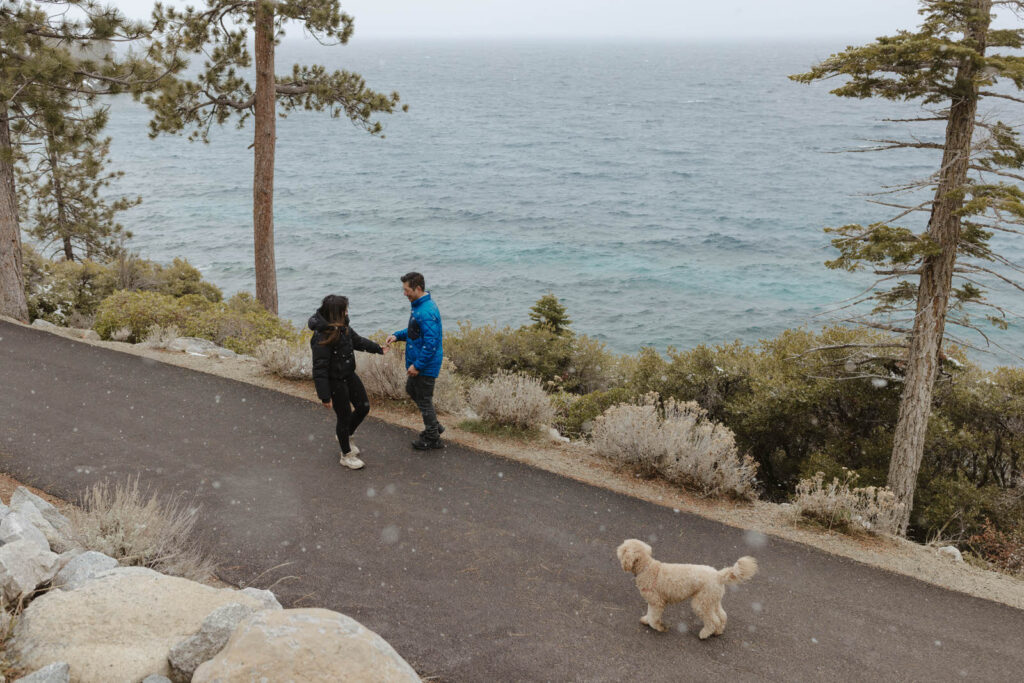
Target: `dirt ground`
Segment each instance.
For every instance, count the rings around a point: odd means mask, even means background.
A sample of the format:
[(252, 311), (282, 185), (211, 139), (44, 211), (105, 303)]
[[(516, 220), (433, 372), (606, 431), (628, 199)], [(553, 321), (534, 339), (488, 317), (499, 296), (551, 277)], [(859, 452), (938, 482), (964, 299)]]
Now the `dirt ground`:
[[(914, 543), (901, 538), (870, 536), (854, 537), (801, 525), (789, 506), (765, 502), (745, 503), (724, 502), (696, 496), (660, 480), (642, 479), (604, 459), (591, 454), (581, 445), (542, 440), (522, 442), (479, 435), (458, 428), (454, 418), (446, 423), (446, 439), (586, 483), (668, 507), (682, 510), (738, 528), (748, 529), (815, 547), (827, 552), (950, 589), (1024, 609), (1024, 580), (954, 561), (937, 553), (935, 548)], [(219, 359), (154, 349), (120, 342), (83, 341), (90, 344), (255, 385), (312, 401), (317, 401), (312, 382), (287, 380), (266, 373), (258, 362), (246, 359)], [(387, 422), (415, 429), (421, 429), (419, 415), (411, 407), (396, 402), (376, 401), (371, 415)], [(6, 501), (18, 483), (3, 475), (0, 479), (0, 494)], [(58, 328), (54, 333), (75, 338), (70, 331)]]

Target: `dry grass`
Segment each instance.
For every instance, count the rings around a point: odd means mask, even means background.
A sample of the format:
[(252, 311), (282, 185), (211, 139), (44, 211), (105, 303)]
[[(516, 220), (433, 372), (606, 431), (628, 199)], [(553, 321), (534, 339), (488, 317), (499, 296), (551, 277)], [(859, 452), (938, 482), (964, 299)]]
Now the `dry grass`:
[(548, 425), (554, 420), (555, 412), (548, 395), (543, 389), (540, 381), (524, 374), (500, 372), (489, 380), (473, 385), (469, 392), (469, 404), (473, 411), (482, 419), (498, 425), (507, 425), (527, 428)]
[(146, 348), (163, 349), (167, 349), (172, 342), (182, 335), (176, 325), (165, 326), (157, 325), (153, 325), (148, 330), (145, 338), (142, 343)]
[(135, 478), (118, 484), (100, 483), (87, 490), (79, 506), (68, 510), (75, 544), (83, 549), (97, 551), (116, 559), (123, 565), (148, 567), (162, 573), (205, 582), (213, 574), (214, 564), (201, 550), (193, 534), (198, 518), (198, 509), (185, 504), (180, 500), (161, 500), (157, 495), (140, 489), (139, 480)]
[(312, 355), (307, 342), (303, 341), (293, 343), (283, 339), (271, 339), (263, 342), (255, 349), (254, 356), (265, 370), (286, 379), (303, 380), (312, 379)]
[(845, 469), (843, 481), (836, 477), (829, 483), (824, 483), (824, 473), (818, 472), (813, 478), (801, 480), (797, 486), (797, 492), (794, 502), (795, 509), (801, 517), (826, 527), (848, 533), (863, 531), (874, 533), (897, 533), (903, 504), (897, 503), (893, 492), (886, 488), (872, 486), (860, 488), (854, 486), (858, 478), (857, 474)]
[(619, 404), (610, 408), (596, 420), (591, 435), (590, 447), (595, 453), (627, 464), (648, 475), (659, 474), (670, 481), (692, 487), (708, 495), (752, 499), (756, 498), (756, 464), (750, 457), (739, 454), (733, 433), (726, 427), (708, 420), (706, 412), (694, 402), (680, 402), (670, 399), (661, 405), (657, 394), (651, 394), (638, 403)]
[(396, 399), (403, 399), (407, 397), (405, 388), (408, 377), (401, 346), (390, 349), (388, 353), (383, 355), (360, 352), (356, 352), (357, 371), (369, 395), (377, 398)]

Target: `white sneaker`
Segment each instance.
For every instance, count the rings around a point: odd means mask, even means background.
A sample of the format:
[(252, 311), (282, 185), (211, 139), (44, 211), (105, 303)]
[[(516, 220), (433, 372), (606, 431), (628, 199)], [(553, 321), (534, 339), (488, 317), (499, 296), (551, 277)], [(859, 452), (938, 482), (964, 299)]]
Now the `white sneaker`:
[(355, 470), (363, 468), (365, 463), (352, 452), (348, 454), (342, 454), (339, 460), (340, 464), (351, 469)]
[(350, 441), (350, 448), (349, 455), (355, 456), (359, 455), (361, 451), (360, 450), (355, 444)]

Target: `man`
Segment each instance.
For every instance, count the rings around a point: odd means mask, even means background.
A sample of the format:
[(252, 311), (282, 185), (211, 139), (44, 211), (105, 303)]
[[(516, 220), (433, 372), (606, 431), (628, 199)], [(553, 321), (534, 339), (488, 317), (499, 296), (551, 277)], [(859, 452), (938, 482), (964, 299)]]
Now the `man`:
[(405, 361), (408, 376), (406, 390), (421, 411), (425, 429), (411, 445), (418, 450), (439, 449), (444, 448), (439, 435), (445, 430), (438, 422), (433, 404), (433, 396), (436, 379), (440, 371), (443, 357), (442, 338), (443, 333), (441, 317), (437, 306), (425, 290), (425, 280), (421, 273), (411, 272), (401, 277), (403, 293), (411, 304), (411, 312), (407, 328), (396, 332), (387, 338), (388, 345), (396, 341), (406, 342)]

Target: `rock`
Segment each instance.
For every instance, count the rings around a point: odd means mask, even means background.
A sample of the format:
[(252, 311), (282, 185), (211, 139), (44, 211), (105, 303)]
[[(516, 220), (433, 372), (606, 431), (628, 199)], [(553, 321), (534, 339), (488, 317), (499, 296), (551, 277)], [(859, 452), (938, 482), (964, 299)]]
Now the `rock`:
[(171, 679), (161, 675), (153, 674), (148, 676), (142, 680), (142, 683), (172, 683)]
[(93, 551), (86, 551), (69, 561), (65, 567), (58, 572), (53, 582), (54, 587), (66, 590), (75, 590), (87, 582), (106, 572), (119, 566), (118, 561), (104, 554)]
[(11, 498), (11, 508), (16, 510), (23, 501), (29, 501), (53, 527), (65, 535), (71, 535), (72, 526), (69, 520), (54, 506), (42, 498), (34, 494), (25, 487), (18, 487)]
[[(48, 549), (58, 553), (63, 552), (71, 547), (71, 543), (66, 534), (62, 533), (51, 525), (31, 501), (23, 499), (14, 504), (12, 497), (12, 510), (42, 533), (48, 544)], [(66, 528), (70, 533), (70, 524)]]
[(322, 609), (291, 609), (276, 611), (260, 611), (241, 623), (224, 648), (215, 658), (200, 665), (192, 679), (193, 683), (240, 683), (258, 680), (279, 681), (295, 680), (310, 683), (345, 681), (407, 682), (418, 683), (420, 679), (415, 672), (385, 640), (356, 621), (339, 613)]
[(100, 336), (94, 329), (80, 328), (68, 328), (67, 330), (68, 336), (89, 341), (97, 341), (102, 340)]
[[(39, 586), (52, 580), (57, 570), (58, 556), (33, 541), (22, 539), (7, 543), (0, 548), (0, 591), (8, 603), (15, 603), (23, 596), (29, 594)], [(59, 658), (52, 658), (46, 662), (59, 661)], [(37, 663), (38, 667), (44, 663)]]
[(34, 543), (43, 550), (50, 551), (50, 542), (41, 531), (20, 513), (12, 511), (0, 521), (0, 538), (6, 545), (19, 540), (26, 540)]
[(937, 550), (938, 554), (945, 556), (957, 562), (964, 562), (961, 552), (954, 546), (951, 545), (942, 547)]
[(71, 560), (85, 552), (82, 548), (72, 548), (60, 554), (59, 553), (57, 571), (58, 573), (64, 569)]
[(260, 610), (253, 606), (233, 603), (218, 607), (205, 618), (199, 632), (180, 642), (170, 649), (168, 659), (172, 674), (171, 678), (178, 683), (188, 683), (199, 665), (211, 659), (221, 651), (241, 621), (255, 612)]
[(4, 517), (11, 512), (11, 509), (0, 500), (0, 521)]
[(237, 591), (225, 591), (180, 578), (165, 576), (145, 568), (115, 568), (70, 591), (51, 591), (33, 600), (18, 621), (8, 651), (23, 666), (30, 669), (55, 661), (68, 661), (78, 683), (107, 683), (111, 681), (138, 681), (151, 674), (170, 676), (168, 654), (174, 645), (198, 631), (206, 616), (220, 606), (233, 602), (260, 608), (258, 601)]
[(31, 326), (36, 328), (49, 330), (58, 328), (59, 326), (52, 323), (41, 318), (36, 318), (31, 324)]
[(239, 592), (261, 601), (264, 609), (282, 610), (282, 607), (274, 594), (269, 590), (264, 590), (251, 587), (247, 587)]
[(70, 666), (65, 662), (55, 662), (24, 677), (17, 679), (15, 683), (69, 683), (70, 679)]

